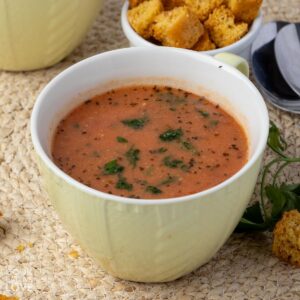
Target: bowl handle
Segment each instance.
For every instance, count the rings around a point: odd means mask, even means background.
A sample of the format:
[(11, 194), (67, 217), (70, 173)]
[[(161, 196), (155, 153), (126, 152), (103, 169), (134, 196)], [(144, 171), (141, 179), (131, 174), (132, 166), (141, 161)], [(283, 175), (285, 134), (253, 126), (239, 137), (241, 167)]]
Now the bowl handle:
[(232, 66), (241, 72), (246, 76), (249, 78), (249, 65), (247, 61), (243, 58), (234, 54), (230, 53), (227, 53), (223, 52), (225, 53), (220, 53), (214, 56), (215, 59), (222, 62)]

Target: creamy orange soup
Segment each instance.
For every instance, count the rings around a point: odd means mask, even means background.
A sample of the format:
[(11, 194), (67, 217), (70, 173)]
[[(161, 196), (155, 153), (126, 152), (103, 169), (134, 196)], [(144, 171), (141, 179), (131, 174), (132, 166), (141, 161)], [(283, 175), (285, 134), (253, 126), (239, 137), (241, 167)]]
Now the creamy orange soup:
[(232, 176), (246, 163), (248, 147), (247, 140), (245, 133), (237, 121), (219, 106), (214, 104), (205, 98), (179, 89), (157, 86), (131, 86), (109, 91), (88, 100), (76, 108), (59, 123), (53, 139), (52, 154), (54, 162), (65, 172), (78, 181), (97, 190), (116, 195), (133, 198), (152, 199), (177, 197), (196, 193), (215, 186)]

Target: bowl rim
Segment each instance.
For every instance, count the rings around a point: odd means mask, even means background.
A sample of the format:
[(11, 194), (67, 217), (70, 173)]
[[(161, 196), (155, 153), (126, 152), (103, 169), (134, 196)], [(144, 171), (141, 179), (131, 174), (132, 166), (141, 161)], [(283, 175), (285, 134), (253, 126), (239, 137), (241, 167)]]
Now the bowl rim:
[[(247, 34), (238, 41), (228, 46), (212, 50), (204, 51), (197, 51), (190, 49), (186, 49), (194, 52), (199, 53), (210, 55), (214, 55), (218, 54), (222, 52), (231, 52), (237, 49), (241, 52), (249, 46), (254, 39), (261, 27), (263, 22), (263, 15), (261, 9), (258, 15), (253, 22)], [(121, 24), (123, 32), (130, 43), (131, 43), (135, 46), (159, 47), (163, 47), (165, 46), (160, 46), (152, 43), (148, 41), (142, 37), (137, 33), (134, 30), (131, 26), (128, 21), (127, 13), (129, 8), (129, 2), (130, 1), (126, 0), (122, 6), (121, 15)]]
[[(114, 50), (98, 54), (83, 60), (69, 67), (57, 75), (46, 85), (38, 96), (33, 109), (30, 122), (31, 139), (35, 150), (37, 154), (46, 166), (57, 177), (63, 180), (68, 184), (77, 189), (93, 197), (125, 204), (144, 205), (162, 205), (186, 202), (205, 197), (216, 192), (233, 183), (247, 172), (257, 161), (264, 152), (267, 142), (269, 127), (269, 117), (267, 108), (262, 96), (253, 83), (245, 76), (241, 72), (230, 66), (220, 62), (210, 56), (195, 54), (195, 52), (183, 49), (163, 47), (147, 48), (149, 47), (133, 47)], [(203, 191), (194, 194), (172, 198), (152, 199), (134, 199), (110, 194), (93, 189), (79, 182), (60, 169), (52, 160), (45, 151), (40, 141), (38, 134), (38, 129), (39, 125), (38, 121), (41, 109), (49, 91), (55, 87), (56, 83), (66, 77), (71, 73), (78, 70), (85, 65), (96, 63), (99, 58), (106, 59), (114, 55), (125, 55), (131, 52), (136, 53), (141, 52), (152, 54), (152, 52), (174, 52), (175, 55), (187, 55), (192, 57), (196, 63), (209, 63), (216, 66), (216, 70), (221, 65), (223, 70), (234, 76), (248, 86), (256, 96), (254, 101), (258, 101), (261, 110), (262, 126), (259, 139), (258, 144), (253, 154), (243, 167), (231, 177), (217, 185)]]

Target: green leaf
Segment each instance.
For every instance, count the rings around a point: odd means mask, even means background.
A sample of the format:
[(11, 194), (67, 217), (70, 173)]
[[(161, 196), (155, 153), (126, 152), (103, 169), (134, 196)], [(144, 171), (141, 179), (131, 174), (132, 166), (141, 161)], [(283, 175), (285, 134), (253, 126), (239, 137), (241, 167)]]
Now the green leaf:
[(161, 154), (166, 152), (169, 150), (166, 148), (163, 147), (156, 149), (148, 151), (152, 154)]
[(293, 185), (294, 189), (293, 192), (299, 196), (300, 196), (300, 184), (296, 185)]
[(136, 179), (136, 183), (142, 186), (147, 186), (148, 184), (148, 182), (146, 180)]
[(179, 140), (182, 137), (183, 133), (181, 128), (175, 130), (171, 129), (166, 131), (159, 136), (159, 138), (163, 141), (167, 142), (175, 140)]
[(168, 177), (160, 182), (160, 185), (168, 185), (174, 183), (178, 181), (178, 178), (175, 176), (173, 176), (169, 175)]
[(182, 165), (180, 166), (182, 167), (180, 167), (182, 171), (187, 172), (190, 170), (191, 166), (184, 164)]
[(119, 189), (130, 191), (133, 189), (133, 185), (127, 182), (126, 178), (122, 177), (119, 177), (119, 179), (117, 183), (116, 184), (116, 188)]
[(104, 165), (104, 174), (107, 175), (117, 174), (123, 172), (124, 168), (124, 167), (118, 164), (117, 160), (112, 160)]
[(115, 139), (117, 139), (117, 142), (122, 143), (128, 143), (128, 140), (122, 137), (119, 136)]
[(173, 168), (177, 168), (183, 165), (183, 161), (182, 160), (174, 159), (172, 156), (168, 156), (163, 159), (163, 163), (166, 167)]
[(285, 211), (293, 210), (294, 209), (298, 209), (300, 212), (300, 184), (289, 184), (291, 185), (282, 184), (280, 188), (281, 188), (287, 199), (287, 202), (285, 207)]
[(207, 111), (199, 110), (198, 109), (198, 113), (203, 117), (206, 118), (210, 117), (210, 115)]
[(182, 164), (180, 168), (182, 169), (180, 170), (187, 172), (194, 166), (195, 162), (196, 161), (192, 158), (191, 158), (188, 163), (189, 164)]
[(160, 100), (168, 103), (170, 106), (175, 107), (186, 102), (186, 100), (183, 96), (179, 96), (174, 94), (170, 92), (162, 92), (157, 95)]
[(146, 191), (147, 192), (153, 194), (161, 194), (162, 192), (160, 189), (154, 186), (147, 186)]
[(275, 221), (280, 219), (283, 211), (284, 206), (285, 207), (287, 200), (285, 193), (279, 187), (271, 185), (267, 185), (265, 188), (266, 194), (269, 200), (272, 204), (272, 209), (271, 214), (272, 220), (274, 220)]
[(183, 148), (188, 151), (190, 151), (194, 154), (198, 154), (199, 153), (193, 144), (188, 141), (182, 141), (181, 143)]
[(271, 120), (270, 124), (268, 141), (268, 145), (272, 150), (278, 154), (283, 157), (285, 157), (286, 156), (282, 153), (287, 149), (287, 144), (286, 142), (281, 135), (279, 130), (275, 124)]
[(235, 230), (235, 232), (241, 233), (244, 232), (259, 231), (263, 231), (267, 230), (268, 226), (268, 225), (264, 223), (260, 224), (258, 223), (252, 222), (249, 220), (242, 218), (239, 223)]
[(259, 202), (257, 202), (251, 206), (247, 208), (243, 216), (235, 230), (237, 232), (257, 231), (264, 230), (266, 229), (266, 225), (263, 218)]
[(300, 196), (293, 192), (298, 188), (294, 185), (286, 185), (284, 184), (279, 187), (275, 185), (270, 185), (266, 186), (266, 193), (268, 198), (272, 205), (271, 218), (272, 222), (270, 225), (272, 230), (275, 225), (281, 218), (284, 212), (296, 209), (300, 210)]
[(216, 127), (219, 123), (219, 120), (211, 120), (209, 124), (211, 128), (212, 127)]
[(258, 223), (260, 224), (264, 222), (263, 215), (262, 215), (260, 206), (259, 202), (257, 202), (251, 206), (247, 208), (243, 216), (243, 218), (250, 220), (253, 222)]
[(300, 196), (300, 184), (282, 184), (281, 188), (285, 190), (285, 191), (289, 191), (295, 193), (295, 194)]
[(145, 126), (148, 121), (149, 121), (148, 118), (144, 117), (145, 118), (135, 119), (126, 119), (121, 121), (123, 124), (131, 128), (136, 130), (141, 129)]
[(126, 157), (129, 162), (129, 164), (130, 164), (134, 167), (136, 167), (137, 161), (139, 161), (140, 157), (139, 158), (140, 150), (133, 147), (131, 147), (125, 154)]
[(289, 192), (285, 192), (287, 198), (287, 202), (285, 207), (284, 210), (285, 211), (289, 211), (295, 209), (299, 210), (300, 212), (300, 196), (296, 195), (295, 193)]
[(182, 145), (186, 150), (194, 150), (195, 149), (193, 145), (189, 142), (188, 141), (184, 141), (183, 140)]

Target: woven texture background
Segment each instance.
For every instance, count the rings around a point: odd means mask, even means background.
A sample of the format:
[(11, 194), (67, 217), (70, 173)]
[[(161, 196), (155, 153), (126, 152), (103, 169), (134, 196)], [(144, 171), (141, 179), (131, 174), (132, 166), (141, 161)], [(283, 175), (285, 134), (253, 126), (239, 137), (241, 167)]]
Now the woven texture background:
[[(168, 284), (143, 284), (128, 282), (113, 278), (100, 269), (80, 248), (72, 238), (64, 229), (40, 185), (40, 178), (35, 161), (29, 130), (29, 119), (33, 105), (38, 94), (51, 78), (72, 64), (86, 57), (109, 50), (128, 46), (121, 29), (119, 19), (122, 0), (106, 0), (103, 9), (83, 43), (64, 61), (49, 69), (32, 72), (22, 72), (16, 73), (0, 72), (0, 210), (3, 214), (0, 224), (6, 227), (7, 231), (5, 235), (0, 232), (0, 294), (15, 295), (22, 299), (174, 299), (182, 300), (193, 299), (292, 299), (300, 299), (300, 270), (281, 262), (271, 254), (272, 234), (233, 235), (213, 259), (209, 263), (181, 279)], [(288, 114), (269, 106), (270, 116), (281, 128), (290, 146), (289, 150), (291, 154), (300, 156), (300, 133), (299, 116)], [(264, 0), (264, 12), (266, 20), (279, 20), (300, 21), (300, 0)], [(288, 170), (283, 179), (299, 178), (299, 167)]]

